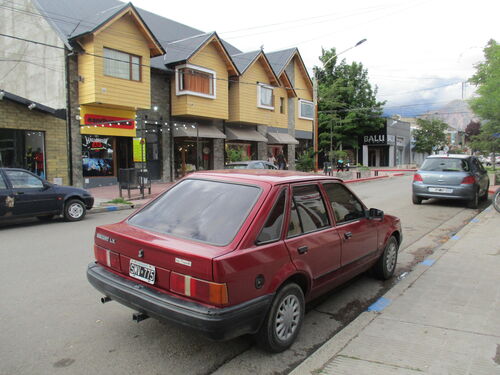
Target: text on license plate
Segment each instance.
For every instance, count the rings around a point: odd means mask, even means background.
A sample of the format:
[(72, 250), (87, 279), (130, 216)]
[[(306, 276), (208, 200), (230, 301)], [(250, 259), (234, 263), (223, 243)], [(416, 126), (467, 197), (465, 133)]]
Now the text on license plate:
[(453, 189), (443, 188), (428, 188), (429, 192), (440, 193), (452, 193), (453, 191)]
[(130, 260), (129, 273), (130, 276), (146, 282), (154, 285), (155, 279), (155, 267), (151, 265), (131, 259), (133, 260)]

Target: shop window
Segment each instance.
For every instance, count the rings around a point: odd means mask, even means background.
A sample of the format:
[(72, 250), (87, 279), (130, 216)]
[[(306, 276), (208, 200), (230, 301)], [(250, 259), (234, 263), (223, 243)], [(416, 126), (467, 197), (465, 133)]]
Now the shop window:
[(43, 178), (46, 178), (45, 167), (45, 132), (22, 130), (0, 129), (0, 167), (22, 168), (30, 171)]
[(176, 68), (177, 86), (177, 95), (188, 94), (211, 98), (215, 98), (215, 79), (216, 75), (214, 71), (198, 67), (196, 67), (186, 64)]
[(313, 102), (305, 100), (299, 99), (299, 118), (309, 120), (313, 120), (314, 118), (314, 106)]
[(257, 106), (260, 108), (268, 109), (273, 110), (274, 108), (274, 104), (273, 87), (265, 84), (260, 83), (257, 85), (258, 95), (257, 94), (258, 98)]
[(82, 150), (83, 172), (83, 177), (99, 177), (114, 176), (114, 150), (112, 137), (90, 136), (84, 135), (86, 136), (82, 136)]
[(130, 80), (137, 81), (141, 80), (141, 57), (108, 48), (104, 48), (104, 75)]

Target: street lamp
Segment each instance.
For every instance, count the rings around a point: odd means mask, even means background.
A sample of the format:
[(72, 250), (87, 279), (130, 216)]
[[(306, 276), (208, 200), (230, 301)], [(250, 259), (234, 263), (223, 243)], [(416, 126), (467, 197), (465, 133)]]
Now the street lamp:
[[(315, 112), (313, 127), (313, 136), (315, 156), (315, 169), (318, 169), (318, 153), (317, 155), (318, 149), (319, 138), (318, 131), (318, 85), (316, 75), (316, 71), (313, 77), (313, 101)], [(368, 40), (365, 38), (356, 43), (355, 45), (348, 48), (342, 51), (331, 56), (327, 61), (323, 63), (323, 68), (334, 58), (362, 44)], [(329, 131), (332, 133), (332, 125)], [(332, 134), (331, 136), (331, 143), (332, 141)]]

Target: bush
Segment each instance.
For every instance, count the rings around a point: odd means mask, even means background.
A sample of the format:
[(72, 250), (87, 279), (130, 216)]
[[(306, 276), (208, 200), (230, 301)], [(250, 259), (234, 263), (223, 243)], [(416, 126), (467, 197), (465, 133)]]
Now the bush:
[(314, 153), (313, 149), (308, 149), (303, 152), (298, 154), (298, 157), (296, 163), (296, 169), (299, 171), (307, 172), (315, 170), (314, 169), (314, 157), (315, 153)]

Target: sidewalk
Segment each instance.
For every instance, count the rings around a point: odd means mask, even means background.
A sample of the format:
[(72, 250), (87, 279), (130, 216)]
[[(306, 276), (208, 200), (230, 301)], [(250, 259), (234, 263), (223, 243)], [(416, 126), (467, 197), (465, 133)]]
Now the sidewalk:
[(500, 225), (500, 215), (490, 206), (475, 218), (433, 254), (425, 260), (366, 311), (315, 352), (290, 374), (296, 375), (313, 374), (337, 375), (346, 374), (366, 375), (389, 374), (464, 374), (485, 375), (500, 374), (500, 236), (498, 232)]

